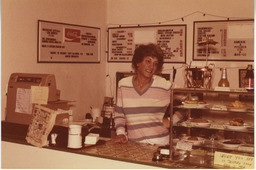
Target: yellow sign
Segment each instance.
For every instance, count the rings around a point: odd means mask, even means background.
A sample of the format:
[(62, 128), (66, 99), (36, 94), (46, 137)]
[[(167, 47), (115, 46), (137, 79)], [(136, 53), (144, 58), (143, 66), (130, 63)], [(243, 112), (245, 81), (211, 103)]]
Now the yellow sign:
[(232, 168), (250, 169), (254, 169), (254, 157), (241, 155), (235, 154), (233, 154), (221, 152), (216, 151), (214, 157), (214, 166), (219, 166), (219, 165)]
[(45, 86), (31, 86), (31, 103), (40, 104), (47, 104), (49, 93), (49, 87)]

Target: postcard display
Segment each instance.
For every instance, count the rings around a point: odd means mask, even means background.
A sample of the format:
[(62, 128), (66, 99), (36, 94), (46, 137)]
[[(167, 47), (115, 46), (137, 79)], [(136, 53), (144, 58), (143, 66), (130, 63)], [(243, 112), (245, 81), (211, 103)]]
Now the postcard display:
[(48, 145), (48, 141), (47, 140), (48, 136), (52, 129), (55, 123), (55, 120), (57, 115), (57, 111), (44, 107), (40, 105), (35, 105), (33, 111), (32, 115), (32, 119), (29, 126), (26, 138), (26, 141), (31, 144), (40, 148), (45, 146)]
[(60, 23), (39, 20), (38, 23), (38, 62), (100, 62), (100, 28), (84, 26), (75, 25)]
[(206, 55), (208, 52), (208, 60), (213, 61), (254, 61), (254, 20), (229, 20), (227, 21), (194, 21), (194, 44), (193, 60), (206, 60)]
[(173, 63), (186, 63), (186, 25), (164, 25), (162, 26), (149, 26), (127, 27), (112, 27), (108, 28), (108, 62), (131, 62), (135, 48), (139, 45), (142, 44), (154, 43), (159, 45), (164, 52), (164, 62)]

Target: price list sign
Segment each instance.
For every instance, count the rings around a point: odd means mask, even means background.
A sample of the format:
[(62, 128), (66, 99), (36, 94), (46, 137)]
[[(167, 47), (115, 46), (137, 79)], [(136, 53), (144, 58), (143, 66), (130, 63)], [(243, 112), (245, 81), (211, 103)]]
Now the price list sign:
[(228, 20), (226, 21), (194, 21), (194, 37), (193, 60), (204, 61), (208, 60), (211, 61), (254, 61), (254, 20)]
[(149, 26), (127, 27), (112, 27), (108, 28), (108, 62), (131, 62), (132, 60), (133, 54), (136, 47), (142, 44), (154, 43), (160, 46), (164, 53), (164, 63), (186, 63), (186, 25), (163, 25), (161, 26)]
[(100, 62), (100, 28), (83, 26), (52, 22), (39, 20), (38, 23), (38, 62), (65, 62), (63, 63), (72, 62)]

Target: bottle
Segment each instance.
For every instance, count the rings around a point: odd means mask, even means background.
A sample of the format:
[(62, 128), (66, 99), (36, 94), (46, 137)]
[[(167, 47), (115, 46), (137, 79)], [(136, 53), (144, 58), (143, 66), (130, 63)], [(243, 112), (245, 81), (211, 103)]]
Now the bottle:
[(229, 87), (229, 82), (227, 78), (227, 72), (226, 68), (222, 68), (221, 70), (222, 70), (221, 78), (218, 84), (219, 87)]
[(252, 67), (252, 65), (248, 65), (246, 74), (245, 79), (245, 89), (250, 90), (254, 90), (254, 73)]

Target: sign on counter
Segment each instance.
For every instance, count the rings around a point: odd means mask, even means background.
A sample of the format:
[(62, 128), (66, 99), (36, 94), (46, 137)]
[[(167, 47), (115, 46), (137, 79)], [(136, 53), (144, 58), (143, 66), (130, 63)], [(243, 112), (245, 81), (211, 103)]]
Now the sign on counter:
[(38, 62), (61, 62), (65, 63), (70, 62), (100, 62), (100, 28), (84, 26), (61, 23), (46, 21), (39, 20), (38, 23)]
[(234, 154), (227, 153), (221, 152), (216, 151), (214, 157), (214, 166), (221, 166), (233, 168), (250, 169), (254, 169), (254, 157), (242, 155)]
[(160, 46), (164, 53), (164, 62), (169, 63), (186, 63), (186, 25), (163, 25), (161, 26), (149, 26), (127, 27), (112, 27), (108, 28), (108, 62), (131, 62), (135, 48), (139, 45), (143, 44), (154, 43)]

